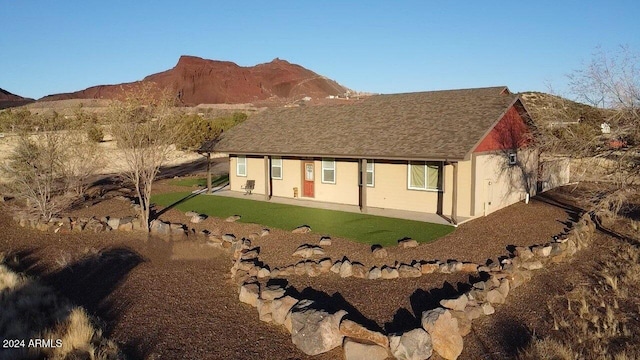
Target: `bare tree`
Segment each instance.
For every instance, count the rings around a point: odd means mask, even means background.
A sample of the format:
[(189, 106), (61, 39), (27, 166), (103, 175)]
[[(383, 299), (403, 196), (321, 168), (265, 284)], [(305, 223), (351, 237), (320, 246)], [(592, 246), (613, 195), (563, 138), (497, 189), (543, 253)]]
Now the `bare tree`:
[(83, 195), (86, 191), (90, 184), (90, 180), (104, 164), (104, 158), (100, 153), (97, 144), (79, 132), (75, 132), (72, 136), (69, 136), (66, 142), (66, 154), (62, 169), (66, 180), (67, 190), (78, 196)]
[(640, 79), (639, 56), (626, 47), (621, 47), (617, 52), (607, 53), (601, 50), (596, 53), (589, 64), (570, 75), (570, 84), (572, 92), (582, 101), (602, 109), (603, 116), (610, 130), (610, 134), (599, 134), (586, 139), (577, 137), (574, 142), (573, 156), (591, 159), (587, 166), (597, 166), (603, 175), (600, 180), (605, 180), (608, 186), (599, 186), (589, 199), (595, 210), (604, 211), (615, 217), (630, 197), (639, 194), (640, 178)]
[(150, 202), (152, 185), (175, 142), (180, 133), (172, 98), (161, 92), (153, 85), (142, 85), (134, 89), (126, 91), (122, 101), (116, 101), (112, 104), (108, 114), (111, 125), (111, 132), (113, 137), (117, 142), (124, 163), (123, 176), (132, 183), (140, 204), (140, 215), (142, 223), (148, 228), (150, 219)]
[(66, 159), (66, 147), (64, 134), (52, 131), (47, 131), (30, 135), (26, 133), (18, 137), (18, 142), (2, 169), (7, 182), (6, 186), (17, 198), (24, 201), (27, 209), (31, 213), (47, 221), (57, 214), (73, 201), (65, 195), (65, 185), (63, 173), (63, 165)]

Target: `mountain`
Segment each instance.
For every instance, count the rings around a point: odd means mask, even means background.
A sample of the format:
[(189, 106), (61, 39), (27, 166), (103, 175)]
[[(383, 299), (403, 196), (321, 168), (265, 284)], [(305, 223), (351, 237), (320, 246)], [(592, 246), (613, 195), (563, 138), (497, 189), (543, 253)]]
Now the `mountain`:
[(148, 76), (141, 81), (116, 85), (103, 85), (91, 87), (77, 92), (44, 96), (40, 101), (75, 99), (95, 99), (99, 98), (110, 99), (117, 97), (126, 88), (134, 87), (145, 82), (154, 82), (161, 88), (165, 88), (177, 96), (184, 105), (227, 103), (247, 103), (264, 100), (297, 100), (307, 96), (314, 98), (324, 98), (330, 95), (341, 95), (350, 90), (336, 82), (303, 67), (277, 58), (270, 62), (249, 67), (242, 67), (232, 62), (203, 59), (195, 56), (181, 56), (175, 67), (169, 70)]
[(25, 105), (31, 103), (35, 101), (34, 99), (26, 98), (16, 95), (5, 90), (0, 87), (0, 109), (4, 109), (7, 108), (20, 106)]

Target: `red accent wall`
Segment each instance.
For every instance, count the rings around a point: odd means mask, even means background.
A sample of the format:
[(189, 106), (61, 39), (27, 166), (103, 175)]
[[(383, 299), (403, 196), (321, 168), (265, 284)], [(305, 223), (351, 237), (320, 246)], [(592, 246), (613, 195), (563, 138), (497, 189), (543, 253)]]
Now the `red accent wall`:
[(529, 130), (522, 117), (514, 106), (511, 106), (502, 118), (485, 138), (479, 144), (474, 151), (474, 153), (519, 148), (525, 145), (531, 139)]

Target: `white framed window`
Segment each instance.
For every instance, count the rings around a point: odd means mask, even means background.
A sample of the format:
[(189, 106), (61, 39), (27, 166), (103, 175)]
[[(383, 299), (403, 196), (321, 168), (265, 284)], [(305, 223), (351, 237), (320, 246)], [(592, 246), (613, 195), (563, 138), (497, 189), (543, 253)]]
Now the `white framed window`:
[(410, 161), (408, 165), (408, 188), (414, 190), (430, 190), (434, 191), (441, 190), (439, 187), (440, 168), (440, 164), (436, 162), (416, 162)]
[(246, 156), (238, 156), (236, 160), (236, 175), (246, 177), (247, 175), (247, 161)]
[(509, 165), (516, 165), (517, 161), (517, 153), (515, 152), (511, 152), (508, 154), (509, 160)]
[(271, 159), (271, 175), (272, 179), (282, 179), (283, 170), (282, 169), (282, 158), (275, 158), (275, 157)]
[(335, 184), (336, 182), (336, 168), (335, 159), (322, 158), (322, 163), (322, 180), (321, 178), (322, 183), (326, 183)]
[(373, 160), (369, 160), (371, 161), (367, 161), (366, 168), (366, 185), (370, 187), (374, 186), (375, 177), (374, 170), (374, 164)]

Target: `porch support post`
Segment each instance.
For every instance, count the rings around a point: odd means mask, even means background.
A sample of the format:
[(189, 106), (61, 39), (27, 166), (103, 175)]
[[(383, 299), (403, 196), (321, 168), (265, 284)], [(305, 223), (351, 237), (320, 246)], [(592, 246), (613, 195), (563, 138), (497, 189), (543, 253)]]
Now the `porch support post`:
[(212, 185), (211, 166), (211, 153), (209, 152), (208, 151), (206, 155), (207, 163), (207, 194), (211, 194), (212, 192)]
[(453, 177), (452, 200), (452, 207), (451, 220), (453, 224), (453, 225), (457, 225), (458, 221), (457, 220), (457, 209), (458, 175), (458, 162), (454, 162), (452, 163), (453, 169)]
[(264, 155), (264, 163), (265, 183), (265, 190), (264, 192), (265, 196), (265, 200), (270, 200), (270, 175), (269, 156)]
[(359, 173), (360, 185), (360, 206), (361, 212), (366, 213), (368, 212), (367, 205), (367, 176), (366, 178), (367, 170), (367, 159), (361, 159), (360, 174)]

